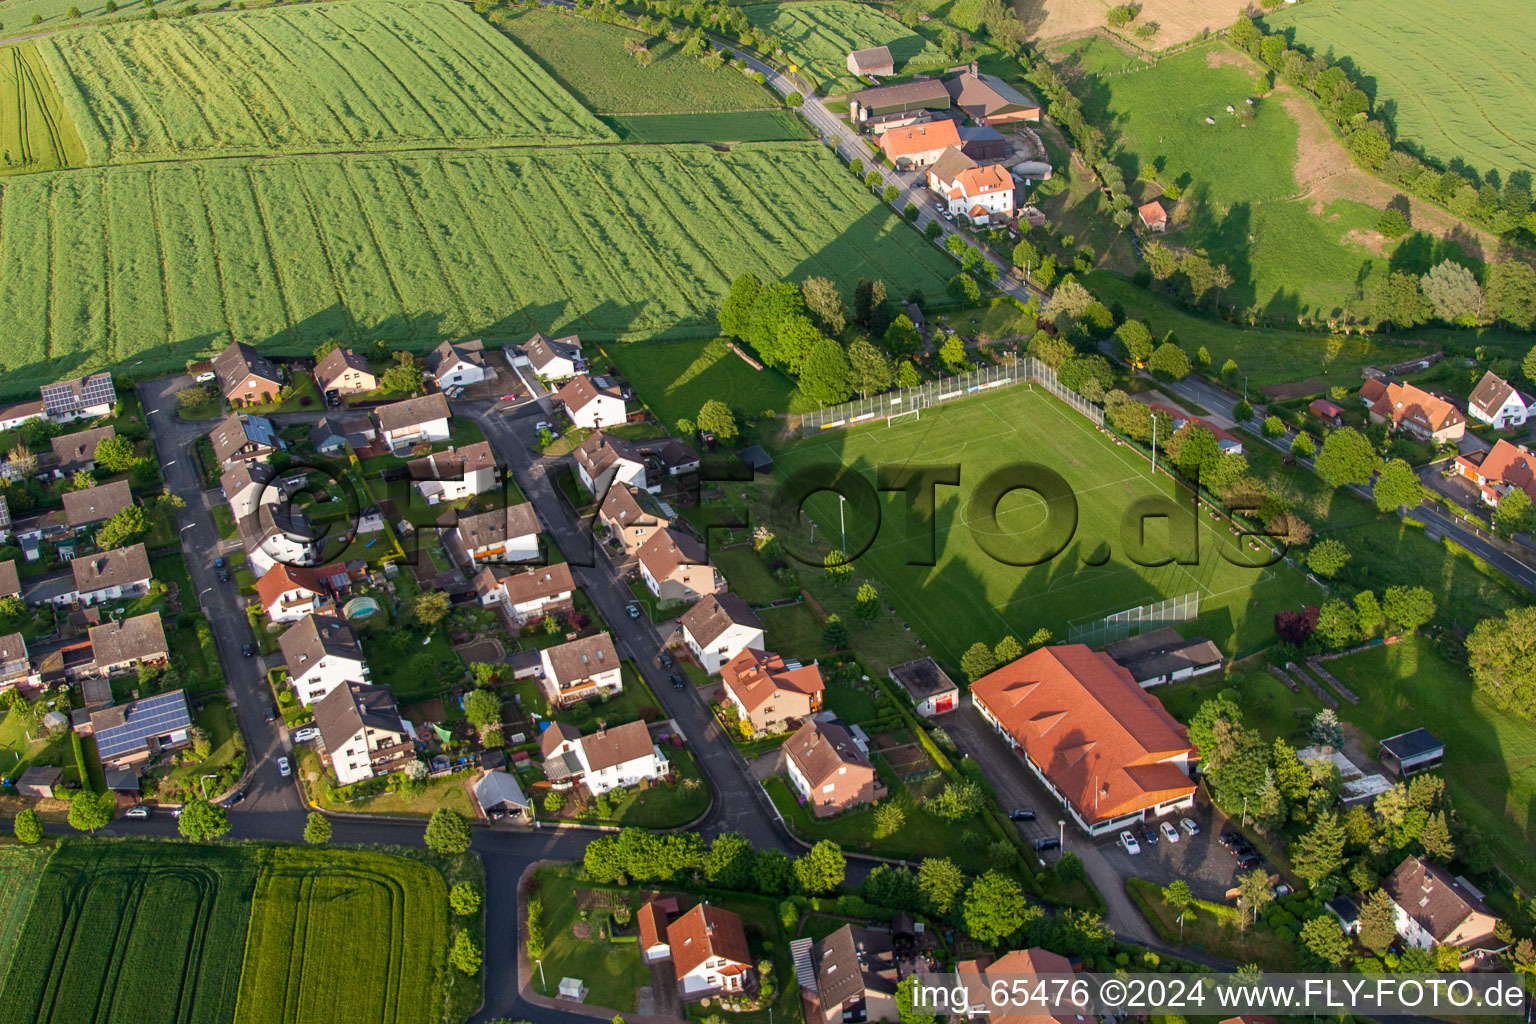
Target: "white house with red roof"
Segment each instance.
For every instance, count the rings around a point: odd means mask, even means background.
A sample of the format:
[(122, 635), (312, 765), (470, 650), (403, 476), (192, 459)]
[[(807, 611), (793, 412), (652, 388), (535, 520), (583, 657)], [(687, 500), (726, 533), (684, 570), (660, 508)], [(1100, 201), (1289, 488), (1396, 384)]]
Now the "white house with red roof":
[(973, 223), (980, 224), (1010, 221), (1014, 214), (1015, 181), (1009, 171), (1000, 164), (979, 165), (956, 148), (947, 151), (933, 164), (928, 173), (928, 187), (939, 195), (947, 210), (956, 217), (964, 217)]
[(1510, 384), (1490, 371), (1485, 374), (1468, 397), (1468, 415), (1484, 423), (1490, 424), (1499, 429), (1523, 425), (1532, 413), (1531, 403)]
[(578, 375), (554, 393), (554, 399), (562, 405), (573, 425), (580, 428), (593, 429), (623, 425), (627, 416), (626, 401), (618, 388), (605, 381), (597, 381), (585, 375)]

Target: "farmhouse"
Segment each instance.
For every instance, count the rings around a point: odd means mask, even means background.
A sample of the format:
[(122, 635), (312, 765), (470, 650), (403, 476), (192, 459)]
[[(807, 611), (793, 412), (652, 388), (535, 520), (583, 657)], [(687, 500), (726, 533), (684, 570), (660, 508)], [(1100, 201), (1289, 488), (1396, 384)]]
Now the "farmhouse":
[(459, 500), (491, 490), (497, 482), (497, 463), (489, 442), (482, 441), (459, 448), (452, 447), (407, 463), (407, 468), (417, 490), (429, 505)]
[(1531, 414), (1530, 403), (1506, 381), (1491, 372), (1485, 373), (1470, 395), (1468, 401), (1468, 413), (1471, 417), (1500, 429), (1523, 425)]
[(911, 82), (873, 88), (853, 93), (848, 96), (850, 118), (857, 124), (879, 131), (886, 127), (910, 124), (930, 118), (932, 111), (945, 111), (951, 107), (951, 97), (943, 82), (936, 79), (926, 79)]
[(169, 652), (160, 615), (155, 611), (130, 618), (120, 619), (90, 628), (88, 632), (92, 659), (91, 672), (99, 676), (109, 676), (115, 673), (137, 669), (141, 665), (162, 665), (167, 660)]
[(670, 526), (654, 533), (638, 550), (636, 556), (641, 575), (647, 587), (661, 602), (692, 601), (710, 593), (718, 593), (726, 589), (724, 578), (709, 561), (707, 553), (701, 544), (690, 536)]
[(801, 799), (810, 805), (815, 817), (825, 817), (861, 805), (875, 802), (886, 796), (886, 789), (872, 766), (867, 753), (843, 724), (836, 721), (824, 721), (813, 718), (803, 723), (784, 745), (787, 772), (790, 783)]
[(185, 748), (191, 744), (192, 716), (184, 691), (179, 689), (90, 713), (84, 732), (94, 736), (103, 767), (117, 769), (137, 769), (156, 756)]
[(96, 449), (102, 441), (117, 436), (112, 425), (54, 437), (50, 441), (52, 451), (54, 475), (61, 477), (72, 477), (76, 472), (93, 470), (96, 465)]
[(552, 339), (541, 333), (535, 333), (522, 348), (520, 354), (514, 358), (515, 365), (527, 365), (541, 380), (562, 381), (586, 372), (586, 363), (582, 356), (580, 337), (574, 334), (557, 339)]
[(355, 449), (366, 449), (378, 435), (372, 419), (367, 414), (361, 411), (348, 413), (330, 413), (323, 416), (308, 433), (307, 438), (316, 451), (323, 454), (339, 452), (349, 445)]
[(890, 933), (845, 924), (812, 946), (811, 957), (815, 981), (814, 998), (821, 1011), (820, 1024), (841, 1024), (845, 1021), (899, 1021), (895, 995), (899, 976)]
[(597, 697), (607, 697), (622, 691), (623, 685), (620, 660), (609, 634), (604, 632), (542, 650), (540, 657), (544, 693), (551, 703), (560, 706)]
[(65, 493), (62, 498), (66, 526), (73, 532), (77, 534), (92, 526), (110, 519), (118, 513), (134, 504), (130, 484), (125, 479), (84, 489)]
[(751, 724), (754, 732), (778, 733), (808, 719), (822, 709), (825, 685), (818, 665), (802, 666), (798, 663), (788, 664), (779, 654), (763, 651), (760, 646), (743, 648), (719, 670), (727, 697), (741, 719)]
[(697, 999), (716, 991), (739, 992), (744, 990), (752, 970), (750, 952), (739, 915), (705, 903), (700, 903), (667, 925), (667, 942), (674, 966), (675, 974), (685, 999)]
[(442, 390), (478, 384), (488, 376), (485, 364), (483, 341), (477, 340), (455, 343), (445, 340), (426, 357), (426, 376)]
[(340, 564), (317, 568), (279, 564), (260, 577), (256, 586), (257, 602), (269, 620), (276, 623), (298, 621), (312, 614), (333, 615), (337, 598), (350, 588), (350, 576), (345, 566)]
[(878, 148), (900, 171), (930, 166), (938, 160), (946, 150), (952, 147), (958, 151), (961, 142), (954, 122), (946, 118), (886, 130), (879, 136)]
[(991, 126), (1021, 121), (1039, 121), (1041, 116), (1040, 105), (997, 76), (978, 73), (974, 62), (970, 68), (943, 83), (953, 105), (979, 124)]
[(109, 415), (118, 401), (110, 372), (100, 372), (85, 377), (72, 379), (41, 386), (39, 390), (44, 409), (44, 416), (53, 423), (66, 422), (83, 418), (94, 418)]
[(1511, 489), (1520, 488), (1536, 501), (1536, 457), (1524, 444), (1515, 444), (1500, 438), (1491, 450), (1471, 452), (1457, 456), (1453, 463), (1456, 473), (1478, 485), (1482, 501), (1495, 508)]
[(1423, 950), (1447, 945), (1458, 950), (1463, 966), (1496, 954), (1508, 946), (1493, 934), (1498, 921), (1479, 892), (1463, 879), (1451, 876), (1444, 868), (1414, 856), (1408, 856), (1381, 885), (1393, 902), (1396, 932), (1409, 945)]
[(1367, 405), (1371, 423), (1389, 423), (1391, 430), (1403, 429), (1420, 440), (1441, 443), (1460, 439), (1465, 434), (1465, 419), (1454, 405), (1442, 398), (1406, 383), (1386, 383), (1374, 377), (1361, 387), (1360, 396)]
[(516, 623), (521, 625), (538, 618), (572, 609), (576, 586), (569, 565), (564, 562), (544, 567), (530, 567), (520, 572), (512, 572), (499, 566), (488, 565), (477, 574), (473, 582), (481, 603), (488, 605), (501, 602)]
[(881, 46), (851, 51), (846, 57), (846, 65), (849, 73), (857, 76), (874, 77), (892, 76), (895, 72), (893, 59), (888, 46)]
[(277, 450), (287, 447), (278, 436), (277, 430), (272, 421), (264, 417), (236, 412), (220, 423), (209, 435), (215, 456), (225, 469), (238, 462), (266, 461)]
[(764, 649), (764, 627), (758, 616), (744, 600), (735, 594), (728, 592), (706, 595), (678, 619), (683, 640), (704, 670), (711, 675), (718, 673), (725, 664), (749, 647), (759, 651)]
[(446, 399), (440, 392), (429, 395), (387, 404), (378, 408), (375, 414), (382, 440), (392, 452), (399, 453), (400, 449), (420, 443), (436, 443), (449, 439), (451, 413)]
[(595, 380), (583, 374), (575, 377), (557, 391), (553, 398), (563, 406), (571, 423), (580, 428), (595, 429), (624, 423), (627, 415), (625, 399), (617, 387), (601, 378)]
[(672, 770), (669, 761), (652, 740), (645, 721), (636, 721), (613, 728), (600, 727), (594, 734), (576, 737), (574, 728), (553, 724), (540, 735), (546, 777), (559, 788), (582, 784), (595, 796), (666, 776)]
[(1092, 836), (1113, 832), (1133, 822), (1192, 806), (1196, 788), (1189, 771), (1196, 754), (1185, 729), (1109, 655), (1074, 643), (1039, 649), (977, 680), (971, 689), (973, 705), (1062, 803), (1075, 822)]
[[(145, 545), (139, 542), (131, 546), (74, 558), (70, 562), (73, 579), (73, 592), (67, 596), (85, 605), (140, 596), (148, 592), (152, 575)], [(70, 602), (55, 599), (54, 603), (61, 606)]]
[(635, 554), (651, 535), (670, 525), (671, 517), (663, 513), (659, 503), (647, 491), (619, 482), (608, 487), (597, 513), (598, 522), (612, 536), (618, 538), (626, 556)]
[(368, 682), (369, 670), (356, 634), (342, 619), (327, 615), (308, 614), (281, 635), (278, 641), (288, 670), (289, 680), (302, 705), (309, 706), (319, 702), (344, 682)]
[(378, 378), (372, 371), (366, 358), (344, 347), (332, 350), (315, 365), (313, 376), (318, 389), (327, 400), (374, 391), (379, 387)]
[(281, 377), (275, 365), (252, 346), (235, 341), (213, 358), (212, 365), (224, 397), (233, 404), (271, 403), (277, 400), (282, 389)]
[(471, 566), (486, 562), (516, 562), (537, 559), (540, 553), (538, 540), (540, 527), (531, 503), (523, 503), (469, 516), (459, 515), (454, 531)]
[(1222, 654), (1215, 644), (1203, 637), (1184, 638), (1173, 627), (1166, 627), (1110, 644), (1104, 650), (1116, 663), (1130, 673), (1137, 683), (1144, 688), (1169, 682), (1179, 681), (1220, 669), (1223, 663)]
[(959, 688), (953, 681), (930, 656), (890, 668), (888, 676), (906, 690), (920, 716), (929, 717), (954, 710), (959, 704)]
[(1160, 201), (1153, 200), (1137, 208), (1137, 214), (1138, 218), (1147, 230), (1154, 233), (1162, 233), (1166, 231), (1168, 224), (1168, 215)]
[(340, 784), (347, 785), (400, 770), (414, 757), (415, 750), (400, 717), (393, 693), (389, 687), (347, 681), (334, 689), (314, 706), (314, 721), (320, 732), (325, 756)]
[(928, 187), (942, 198), (949, 212), (974, 224), (986, 224), (1011, 220), (1014, 212), (1015, 183), (1010, 173), (1000, 164), (978, 165), (957, 148), (946, 149), (928, 173)]

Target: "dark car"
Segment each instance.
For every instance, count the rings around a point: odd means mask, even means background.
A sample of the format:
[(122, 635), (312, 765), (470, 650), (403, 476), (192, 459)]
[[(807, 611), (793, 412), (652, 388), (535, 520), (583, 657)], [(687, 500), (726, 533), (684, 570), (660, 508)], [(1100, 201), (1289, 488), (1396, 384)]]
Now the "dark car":
[(1238, 861), (1238, 867), (1242, 870), (1251, 870), (1260, 866), (1264, 860), (1256, 853), (1250, 852), (1241, 856)]
[(1045, 837), (1037, 839), (1033, 842), (1033, 847), (1036, 852), (1044, 852), (1050, 850), (1061, 848), (1061, 840), (1057, 837)]
[(670, 676), (670, 681), (674, 688), (681, 690), (686, 689), (686, 680), (682, 675), (674, 674)]
[(1148, 827), (1144, 827), (1138, 831), (1138, 836), (1143, 843), (1147, 845), (1156, 845), (1160, 838), (1156, 829)]
[(1229, 849), (1233, 849), (1238, 844), (1246, 844), (1246, 839), (1239, 833), (1231, 831), (1223, 831), (1218, 839), (1219, 844)]
[(229, 582), (230, 578), (230, 572), (225, 568), (221, 568), (217, 570), (217, 577), (220, 582)]
[(270, 723), (276, 719), (277, 715), (274, 705), (268, 704), (265, 709), (265, 721)]
[(244, 657), (250, 657), (254, 656), (256, 649), (254, 644), (247, 642), (242, 644), (241, 652)]
[(1010, 821), (1032, 821), (1036, 819), (1036, 814), (1033, 810), (1021, 809), (1017, 809), (1010, 812), (1008, 816)]
[(664, 668), (671, 668), (673, 665), (673, 660), (669, 654), (662, 652), (658, 657), (659, 664)]
[(238, 790), (225, 799), (223, 805), (226, 809), (231, 808), (242, 801), (245, 797), (243, 790)]
[(227, 561), (221, 556), (219, 557), (215, 557), (212, 564), (216, 569), (225, 567)]

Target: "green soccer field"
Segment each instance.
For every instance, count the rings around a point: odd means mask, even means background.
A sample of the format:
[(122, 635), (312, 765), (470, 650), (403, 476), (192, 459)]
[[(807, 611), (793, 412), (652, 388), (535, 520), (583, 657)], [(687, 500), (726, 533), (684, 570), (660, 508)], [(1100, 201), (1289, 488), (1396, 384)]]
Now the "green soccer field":
[[(855, 568), (878, 581), (883, 595), (923, 637), (936, 655), (955, 665), (966, 648), (978, 640), (993, 644), (1009, 633), (1025, 640), (1042, 626), (1064, 641), (1072, 624), (1166, 598), (1199, 592), (1201, 613), (1197, 629), (1228, 652), (1249, 649), (1271, 636), (1274, 612), (1317, 600), (1320, 595), (1282, 562), (1271, 568), (1239, 567), (1223, 556), (1243, 557), (1225, 528), (1200, 515), (1198, 564), (1146, 567), (1132, 563), (1121, 535), (1122, 518), (1135, 501), (1170, 492), (1166, 477), (1154, 484), (1147, 462), (1042, 391), (1016, 387), (924, 411), (920, 420), (831, 432), (793, 446), (778, 456), (777, 479), (814, 465), (842, 463), (874, 483), (877, 466), (959, 465), (960, 487), (939, 487), (935, 510), (936, 565), (907, 565), (925, 552), (927, 533), (920, 528), (908, 537), (904, 493), (882, 493), (880, 531)], [(1038, 558), (1048, 533), (1044, 502), (1031, 492), (1013, 491), (997, 503), (997, 530), (987, 527), (988, 513), (975, 498), (984, 477), (1009, 464), (1033, 462), (1049, 468), (1065, 479), (1077, 498), (1077, 530), (1057, 557), (1030, 568), (995, 561), (984, 547)], [(823, 492), (806, 503), (824, 538), (836, 537), (839, 524), (837, 497)], [(1170, 550), (1168, 527), (1153, 519), (1147, 525), (1148, 561)], [(852, 502), (846, 508), (850, 550), (862, 543), (874, 521), (857, 516)]]

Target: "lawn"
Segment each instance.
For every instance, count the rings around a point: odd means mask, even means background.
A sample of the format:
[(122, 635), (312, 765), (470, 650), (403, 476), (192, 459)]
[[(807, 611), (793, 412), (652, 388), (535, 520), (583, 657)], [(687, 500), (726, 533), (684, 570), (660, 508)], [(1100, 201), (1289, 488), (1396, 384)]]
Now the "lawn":
[(321, 791), (317, 783), (323, 770), (313, 750), (306, 745), (293, 748), (295, 769), (306, 782), (306, 786), (313, 800), (328, 811), (347, 814), (375, 814), (425, 818), (440, 808), (448, 808), (473, 821), (478, 814), (463, 776), (450, 776), (426, 781), (415, 796), (407, 797), (395, 789), (373, 796), (347, 801)]
[(613, 821), (619, 825), (655, 829), (677, 828), (693, 822), (709, 807), (710, 791), (690, 753), (685, 749), (665, 748), (665, 752), (679, 778), (675, 783), (650, 786), (644, 790), (632, 789), (615, 805)]
[(688, 114), (650, 114), (612, 115), (604, 117), (622, 141), (642, 143), (726, 143), (803, 140), (814, 136), (807, 124), (794, 113), (783, 109), (758, 110)]
[[(712, 71), (668, 41), (615, 25), (543, 11), (498, 11), (490, 19), (589, 108), (601, 114), (648, 114), (716, 112), (780, 107), (776, 96), (737, 70), (726, 68)], [(625, 50), (625, 42), (642, 38), (653, 55), (652, 63), (644, 68)]]
[[(650, 984), (650, 971), (641, 961), (637, 943), (596, 938), (598, 926), (608, 923), (607, 913), (582, 912), (577, 906), (576, 883), (563, 873), (552, 869), (540, 869), (536, 875), (546, 946), (541, 970), (534, 971), (531, 985), (541, 994), (553, 996), (557, 993), (560, 979), (568, 976), (580, 978), (589, 990), (586, 1002), (590, 1005), (625, 1012), (634, 1011), (636, 991)], [(584, 920), (593, 930), (593, 939), (577, 939), (572, 934), (573, 927)], [(641, 906), (639, 893), (615, 893), (634, 912)]]
[(612, 133), (524, 53), (465, 6), (428, 0), (368, 1), (230, 12), (161, 23), (135, 22), (39, 39), (35, 45), (58, 83), (94, 164), (157, 159), (434, 146), (588, 143), (613, 139)]
[(1397, 644), (1375, 648), (1328, 662), (1328, 670), (1362, 698), (1359, 705), (1342, 704), (1338, 713), (1379, 740), (1420, 726), (1430, 729), (1446, 746), (1444, 770), (1458, 816), (1476, 826), (1494, 850), (1499, 863), (1527, 889), (1536, 883), (1530, 852), (1536, 841), (1531, 815), (1536, 806), (1536, 721), (1501, 712), (1475, 691), (1464, 672), (1438, 655), (1428, 639), (1413, 638)]
[[(237, 779), (236, 765), (243, 765), (244, 747), (228, 699), (220, 694), (202, 697), (203, 707), (195, 712), (195, 723), (208, 734), (211, 746), (210, 756), (201, 761), (190, 761), (175, 766), (166, 773), (158, 793), (162, 800), (181, 799), (176, 793), (207, 797), (219, 793)], [(214, 779), (203, 780), (206, 775), (220, 776)], [(167, 788), (168, 782), (175, 792)]]
[(850, 51), (884, 45), (889, 48), (897, 75), (936, 70), (949, 62), (947, 56), (918, 33), (876, 8), (843, 0), (815, 0), (804, 2), (754, 4), (744, 9), (749, 20), (783, 43), (790, 57), (799, 66), (809, 70), (830, 95), (863, 87), (847, 70), (846, 59)]
[(770, 572), (759, 553), (749, 547), (733, 547), (711, 551), (711, 560), (726, 577), (732, 591), (748, 602), (754, 604), (766, 604), (792, 595), (792, 590), (779, 582)]
[[(60, 358), (79, 373), (132, 358), (143, 375), (181, 369), (186, 358), (216, 352), (233, 338), (259, 342), (273, 354), (307, 354), (318, 341), (336, 337), (354, 346), (375, 339), (424, 351), (445, 336), (483, 337), (488, 345), (525, 340), (532, 332), (579, 332), (595, 341), (715, 336), (715, 313), (733, 277), (749, 271), (767, 279), (827, 276), (848, 286), (859, 276), (884, 279), (893, 293), (940, 294), (952, 269), (947, 258), (849, 176), (838, 158), (815, 142), (750, 143), (722, 153), (703, 146), (632, 146), (298, 157), (114, 167), (19, 177), (4, 190), (0, 255), (0, 321), (7, 394), (21, 395), (56, 376)], [(496, 240), (518, 238), (511, 250)]]
[(0, 121), (0, 150), (3, 154), (0, 173), (18, 173), (81, 166), (86, 162), (86, 152), (74, 122), (67, 112), (54, 78), (40, 62), (36, 42), (20, 42), (0, 48), (0, 107), (6, 114)]
[(1200, 900), (1185, 913), (1182, 928), (1178, 920), (1179, 912), (1165, 903), (1158, 887), (1141, 879), (1131, 878), (1126, 881), (1127, 891), (1151, 924), (1168, 941), (1187, 945), (1212, 955), (1243, 963), (1255, 963), (1265, 970), (1283, 972), (1297, 970), (1297, 945), (1285, 940), (1275, 931), (1262, 925), (1242, 928), (1236, 908)]
[[(928, 644), (933, 655), (953, 666), (972, 642), (996, 643), (1005, 634), (1026, 638), (1042, 627), (1066, 638), (1070, 626), (1133, 606), (1193, 592), (1202, 595), (1198, 630), (1229, 652), (1269, 640), (1274, 612), (1318, 598), (1300, 575), (1280, 564), (1270, 568), (1246, 568), (1247, 549), (1236, 550), (1225, 529), (1201, 516), (1198, 564), (1135, 565), (1127, 548), (1136, 535), (1122, 533), (1122, 520), (1135, 504), (1166, 493), (1171, 484), (1164, 476), (1153, 482), (1143, 459), (1094, 430), (1092, 424), (1042, 392), (1017, 387), (923, 411), (922, 420), (829, 432), (785, 449), (778, 457), (780, 479), (817, 466), (850, 467), (872, 485), (876, 467), (920, 460), (926, 465), (961, 467), (961, 488), (939, 487), (932, 531), (907, 520), (904, 491), (850, 501), (846, 517), (856, 573), (874, 579), (882, 595)], [(988, 525), (989, 501), (978, 485), (992, 473), (1032, 457), (1059, 475), (1077, 497), (1070, 533), (1061, 515), (1047, 528), (1044, 504), (1035, 493), (1020, 489), (1000, 496), (995, 525)], [(835, 494), (814, 494), (805, 506), (820, 524), (819, 539), (838, 543), (839, 511)], [(779, 499), (785, 511), (772, 522), (787, 550), (808, 552), (819, 563), (803, 522), (790, 521), (787, 498)], [(1145, 562), (1167, 557), (1166, 526), (1148, 525)], [(1041, 560), (1057, 545), (1062, 553), (1034, 567), (1006, 564)], [(802, 578), (821, 574), (813, 565), (798, 565)], [(926, 566), (930, 536), (934, 544), (934, 564)]]
[(874, 698), (852, 687), (842, 684), (830, 683), (825, 686), (824, 698), (826, 707), (851, 724), (858, 724), (870, 721), (879, 716)]
[(74, 760), (67, 734), (50, 735), (40, 722), (14, 711), (7, 711), (0, 718), (0, 771), (8, 777), (17, 778), (29, 768), (35, 766), (73, 766)]
[[(250, 904), (250, 929), (244, 953), (237, 1024), (273, 1021), (347, 1021), (401, 1024), (437, 1020), (442, 1013), (444, 963), (448, 923), (447, 892), (441, 873), (424, 863), (378, 852), (277, 848), (266, 859)], [(353, 940), (357, 934), (367, 934), (366, 943)]]
[(821, 637), (823, 624), (809, 604), (801, 603), (782, 607), (760, 610), (758, 614), (771, 641), (773, 650), (787, 658), (795, 658), (807, 663), (825, 654), (826, 646)]
[(812, 407), (800, 397), (793, 381), (775, 369), (758, 370), (736, 355), (722, 338), (648, 343), (644, 345), (606, 345), (601, 354), (617, 366), (639, 397), (665, 426), (676, 431), (679, 419), (695, 419), (706, 401), (719, 398), (746, 415), (793, 412)]
[(1445, 33), (1440, 7), (1431, 0), (1320, 0), (1266, 16), (1270, 30), (1293, 35), (1292, 45), (1354, 65), (1356, 78), (1363, 78), (1378, 110), (1387, 107), (1397, 141), (1440, 162), (1462, 161), (1479, 170), (1521, 171), (1536, 163), (1536, 130), (1521, 113), (1536, 102), (1536, 86), (1527, 77), (1507, 73), (1527, 58), (1536, 42), (1536, 23), (1525, 17), (1510, 18), (1510, 8), (1496, 0), (1468, 0), (1457, 5), (1457, 32)]

